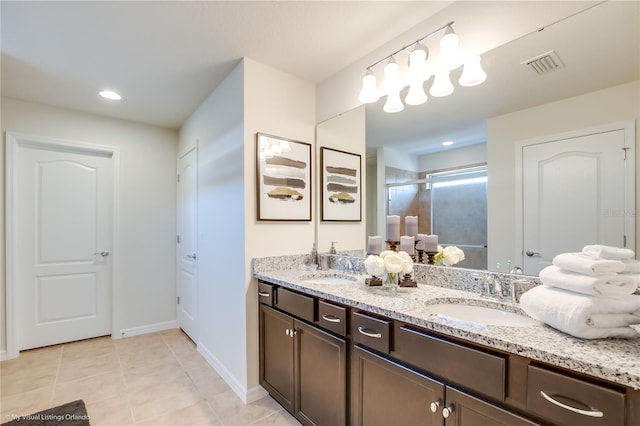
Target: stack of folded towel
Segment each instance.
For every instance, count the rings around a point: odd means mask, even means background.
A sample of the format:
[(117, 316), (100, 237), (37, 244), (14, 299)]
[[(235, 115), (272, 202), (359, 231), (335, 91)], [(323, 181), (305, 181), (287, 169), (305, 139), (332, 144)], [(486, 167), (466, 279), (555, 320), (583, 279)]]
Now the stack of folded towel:
[(640, 283), (640, 261), (632, 259), (636, 255), (632, 250), (601, 245), (588, 245), (579, 253), (564, 253), (555, 257), (552, 266), (547, 267), (540, 272), (539, 276), (543, 285), (533, 288), (522, 295), (520, 302), (522, 309), (532, 317), (573, 336), (589, 339), (611, 337), (637, 337), (638, 333), (631, 325), (640, 324), (640, 295), (633, 295)]

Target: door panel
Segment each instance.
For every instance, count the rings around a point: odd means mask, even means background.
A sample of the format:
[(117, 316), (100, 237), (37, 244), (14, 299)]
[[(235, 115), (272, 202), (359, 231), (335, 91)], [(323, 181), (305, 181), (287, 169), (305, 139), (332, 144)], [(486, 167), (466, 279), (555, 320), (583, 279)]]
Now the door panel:
[[(97, 202), (98, 172), (95, 167), (88, 167), (84, 164), (67, 161), (54, 161), (38, 163), (36, 187), (37, 195), (37, 209), (39, 216), (36, 221), (38, 245), (39, 263), (65, 262), (94, 262), (93, 252), (97, 244), (95, 231), (97, 227)], [(65, 191), (64, 188), (73, 188), (73, 191)], [(64, 240), (66, 244), (59, 244)]]
[[(580, 251), (586, 244), (602, 244), (623, 247), (625, 235), (625, 216), (616, 212), (625, 212), (625, 184), (626, 180), (623, 150), (625, 143), (624, 129), (610, 131), (536, 144), (523, 147), (523, 265), (525, 274), (537, 275), (540, 270), (549, 265), (558, 253)], [(527, 250), (533, 252), (532, 256), (525, 255)]]
[(178, 184), (178, 234), (180, 238), (178, 248), (178, 290), (179, 302), (178, 309), (180, 327), (197, 343), (198, 307), (197, 296), (198, 292), (197, 281), (197, 150), (194, 148), (178, 160), (179, 179)]
[(14, 187), (15, 223), (14, 287), (16, 294), (17, 335), (16, 344), (20, 350), (111, 334), (111, 314), (112, 274), (109, 256), (113, 239), (113, 205), (114, 161), (111, 153), (97, 152), (83, 149), (80, 145), (63, 149), (53, 143), (17, 144), (14, 167), (16, 171)]

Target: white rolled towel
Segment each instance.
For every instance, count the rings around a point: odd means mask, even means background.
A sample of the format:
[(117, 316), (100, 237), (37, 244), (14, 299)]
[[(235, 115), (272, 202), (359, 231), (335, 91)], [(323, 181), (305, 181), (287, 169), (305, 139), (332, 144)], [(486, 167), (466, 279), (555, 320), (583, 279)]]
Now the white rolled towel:
[(522, 295), (520, 301), (521, 308), (530, 316), (572, 336), (588, 339), (615, 337), (633, 338), (638, 336), (638, 332), (633, 328), (622, 323), (636, 321), (629, 318), (640, 312), (640, 296), (631, 295), (623, 298), (597, 297), (577, 293), (558, 288), (541, 285), (533, 288)]
[(630, 274), (609, 274), (594, 276), (580, 274), (562, 269), (554, 265), (550, 265), (539, 272), (539, 277), (542, 283), (548, 286), (560, 288), (584, 294), (596, 296), (622, 296), (631, 295), (638, 288), (639, 282)]
[(566, 270), (582, 274), (591, 275), (599, 275), (622, 272), (625, 268), (625, 264), (622, 261), (599, 258), (586, 253), (563, 253), (554, 257), (553, 261), (553, 265)]
[(621, 272), (626, 273), (640, 273), (640, 260), (632, 259), (626, 259), (622, 261), (625, 266), (625, 269)]
[(631, 259), (635, 257), (634, 251), (630, 249), (616, 247), (596, 244), (597, 245), (587, 245), (583, 247), (582, 252), (597, 257), (613, 260), (620, 260)]

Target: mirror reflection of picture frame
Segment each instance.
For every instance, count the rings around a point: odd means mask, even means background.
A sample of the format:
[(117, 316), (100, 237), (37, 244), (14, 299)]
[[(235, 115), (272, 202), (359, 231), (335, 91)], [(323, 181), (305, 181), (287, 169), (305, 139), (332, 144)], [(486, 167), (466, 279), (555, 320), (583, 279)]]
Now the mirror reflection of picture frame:
[(362, 200), (361, 159), (360, 155), (325, 147), (321, 147), (320, 155), (321, 159), (321, 221), (347, 221), (356, 222), (362, 220), (361, 211)]
[(311, 144), (257, 132), (256, 137), (257, 221), (311, 221), (312, 209)]

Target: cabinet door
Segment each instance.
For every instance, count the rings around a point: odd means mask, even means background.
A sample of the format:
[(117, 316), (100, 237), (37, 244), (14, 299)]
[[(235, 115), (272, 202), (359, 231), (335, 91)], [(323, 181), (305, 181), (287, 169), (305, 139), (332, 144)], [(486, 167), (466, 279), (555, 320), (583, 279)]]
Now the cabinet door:
[(446, 426), (530, 426), (539, 424), (505, 410), (499, 407), (449, 387), (446, 388), (446, 406), (443, 410), (450, 410), (446, 422)]
[(316, 425), (338, 426), (346, 424), (346, 341), (309, 325), (296, 321), (296, 370), (298, 387), (296, 409), (296, 416), (305, 423)]
[[(351, 385), (352, 393), (352, 425), (381, 426), (397, 425), (410, 426), (423, 425), (427, 426), (444, 425), (444, 420), (440, 411), (444, 400), (445, 385), (370, 352), (358, 346), (354, 346), (351, 365), (352, 377)], [(432, 402), (440, 405), (434, 414), (430, 408)]]
[(260, 303), (259, 309), (260, 315), (260, 384), (282, 405), (290, 412), (294, 413), (294, 340), (291, 332), (294, 328), (294, 320), (289, 316)]

